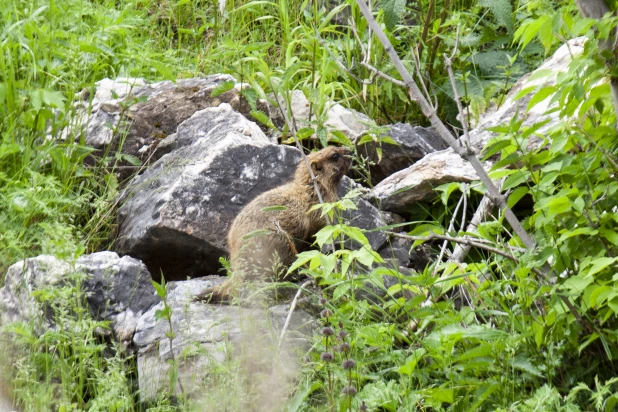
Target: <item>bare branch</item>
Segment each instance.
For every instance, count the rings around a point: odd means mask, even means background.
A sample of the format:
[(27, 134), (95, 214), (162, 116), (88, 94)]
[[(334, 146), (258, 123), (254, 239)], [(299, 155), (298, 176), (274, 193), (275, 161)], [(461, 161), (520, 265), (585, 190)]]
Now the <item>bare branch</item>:
[(313, 283), (313, 280), (309, 280), (301, 284), (291, 303), (290, 309), (281, 332), (278, 345), (280, 350), (283, 343), (285, 335), (290, 323), (292, 315), (295, 309), (298, 300), (303, 290), (311, 284)]
[(524, 245), (528, 248), (535, 248), (535, 243), (507, 204), (506, 200), (497, 188), (472, 150), (463, 146), (451, 133), (446, 126), (439, 118), (434, 107), (426, 99), (414, 81), (408, 70), (404, 66), (389, 40), (377, 23), (364, 0), (355, 0), (359, 7), (370, 27), (379, 39), (406, 86), (411, 99), (416, 100), (425, 116), (429, 119), (432, 125), (443, 140), (459, 155), (470, 163), (485, 186), (490, 197), (503, 211), (507, 220)]

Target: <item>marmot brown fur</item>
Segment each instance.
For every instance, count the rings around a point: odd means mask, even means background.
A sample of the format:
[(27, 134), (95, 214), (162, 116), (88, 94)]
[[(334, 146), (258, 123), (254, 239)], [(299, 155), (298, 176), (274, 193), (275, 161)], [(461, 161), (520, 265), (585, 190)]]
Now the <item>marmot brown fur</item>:
[[(234, 283), (239, 283), (249, 280), (275, 280), (294, 261), (296, 253), (305, 249), (314, 234), (326, 225), (325, 218), (321, 216), (321, 210), (308, 211), (320, 202), (305, 161), (301, 160), (297, 167), (292, 181), (261, 194), (243, 208), (233, 221), (228, 236), (232, 274), (232, 278), (219, 286), (203, 291), (197, 298), (213, 303), (226, 301), (230, 299), (235, 288)], [(324, 202), (333, 202), (338, 199), (337, 186), (341, 179), (349, 170), (351, 163), (351, 152), (346, 148), (328, 147), (307, 156)]]

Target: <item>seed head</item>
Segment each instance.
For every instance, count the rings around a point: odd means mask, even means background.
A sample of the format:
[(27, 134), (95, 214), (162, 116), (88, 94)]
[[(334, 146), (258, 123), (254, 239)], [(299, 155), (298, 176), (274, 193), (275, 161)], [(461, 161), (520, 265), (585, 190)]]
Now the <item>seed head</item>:
[(334, 356), (332, 353), (328, 352), (323, 352), (320, 357), (323, 362), (331, 362), (334, 360)]
[(342, 392), (343, 394), (348, 396), (353, 397), (357, 394), (357, 391), (355, 387), (353, 386), (345, 386)]
[(332, 327), (328, 326), (323, 328), (322, 327), (321, 333), (325, 336), (330, 336), (334, 335), (334, 331)]
[(356, 364), (354, 360), (355, 359), (347, 359), (343, 361), (342, 365), (343, 369), (349, 370), (354, 368)]
[(325, 298), (321, 298), (320, 297), (319, 302), (321, 305), (325, 305), (327, 302)]
[(348, 336), (348, 333), (344, 330), (340, 330), (338, 333), (339, 338), (343, 340)]
[(323, 309), (320, 314), (322, 318), (324, 318), (328, 319), (328, 318), (333, 316), (333, 312), (328, 309)]
[(359, 411), (364, 412), (366, 412), (368, 410), (367, 406), (364, 401), (362, 401), (360, 406)]
[(339, 346), (339, 350), (346, 353), (350, 351), (350, 345), (347, 343), (343, 343)]

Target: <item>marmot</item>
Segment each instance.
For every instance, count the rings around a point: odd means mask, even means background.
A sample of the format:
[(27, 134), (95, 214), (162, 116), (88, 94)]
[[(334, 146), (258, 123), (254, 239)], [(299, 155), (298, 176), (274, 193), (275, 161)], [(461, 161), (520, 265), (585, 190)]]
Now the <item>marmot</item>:
[[(243, 208), (233, 221), (228, 236), (232, 274), (232, 278), (217, 287), (206, 289), (197, 298), (213, 303), (226, 301), (231, 298), (235, 283), (239, 283), (249, 280), (276, 280), (294, 260), (297, 253), (305, 249), (312, 236), (327, 224), (320, 210), (309, 211), (314, 205), (319, 204), (319, 199), (305, 161), (301, 160), (297, 167), (292, 181), (261, 194)], [(348, 149), (340, 147), (328, 147), (307, 156), (324, 202), (333, 202), (338, 200), (337, 189), (338, 183), (351, 167), (351, 153)]]

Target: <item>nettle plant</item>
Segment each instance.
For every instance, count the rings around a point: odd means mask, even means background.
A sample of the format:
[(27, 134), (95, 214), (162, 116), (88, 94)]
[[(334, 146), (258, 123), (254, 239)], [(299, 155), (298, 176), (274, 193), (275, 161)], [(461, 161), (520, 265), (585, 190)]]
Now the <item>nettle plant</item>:
[[(516, 98), (533, 92), (527, 111), (548, 99), (550, 110), (564, 119), (549, 131), (537, 132), (545, 123), (525, 127), (516, 119), (508, 125), (494, 130), (502, 133), (487, 145), (486, 155), (499, 154), (501, 159), (494, 165), (494, 177), (507, 176), (503, 189), (513, 189), (508, 203), (517, 204), (524, 196), (534, 201), (532, 213), (526, 221), (537, 240), (538, 249), (526, 256), (526, 266), (543, 268), (544, 277), (532, 276), (519, 270), (516, 275), (522, 280), (524, 275), (533, 291), (536, 284), (539, 292), (529, 295), (540, 310), (527, 306), (537, 314), (529, 320), (530, 341), (539, 351), (554, 352), (555, 368), (544, 370), (548, 380), (559, 388), (571, 388), (577, 383), (602, 387), (600, 382), (614, 377), (617, 335), (618, 288), (616, 272), (618, 257), (618, 184), (616, 177), (618, 166), (616, 131), (616, 113), (612, 101), (608, 77), (615, 73), (607, 65), (608, 52), (603, 52), (602, 42), (613, 39), (618, 19), (608, 16), (602, 20), (574, 19), (568, 14), (557, 15), (554, 26), (559, 34), (584, 35), (588, 37), (580, 56), (574, 56), (566, 72), (556, 74), (553, 82), (522, 91)], [(542, 26), (529, 26), (529, 31), (521, 36), (527, 42), (532, 35), (548, 36)], [(610, 410), (615, 402), (615, 396), (608, 390), (603, 408)], [(533, 139), (541, 142), (536, 150), (529, 150), (529, 144)], [(582, 401), (580, 393), (569, 398)]]

